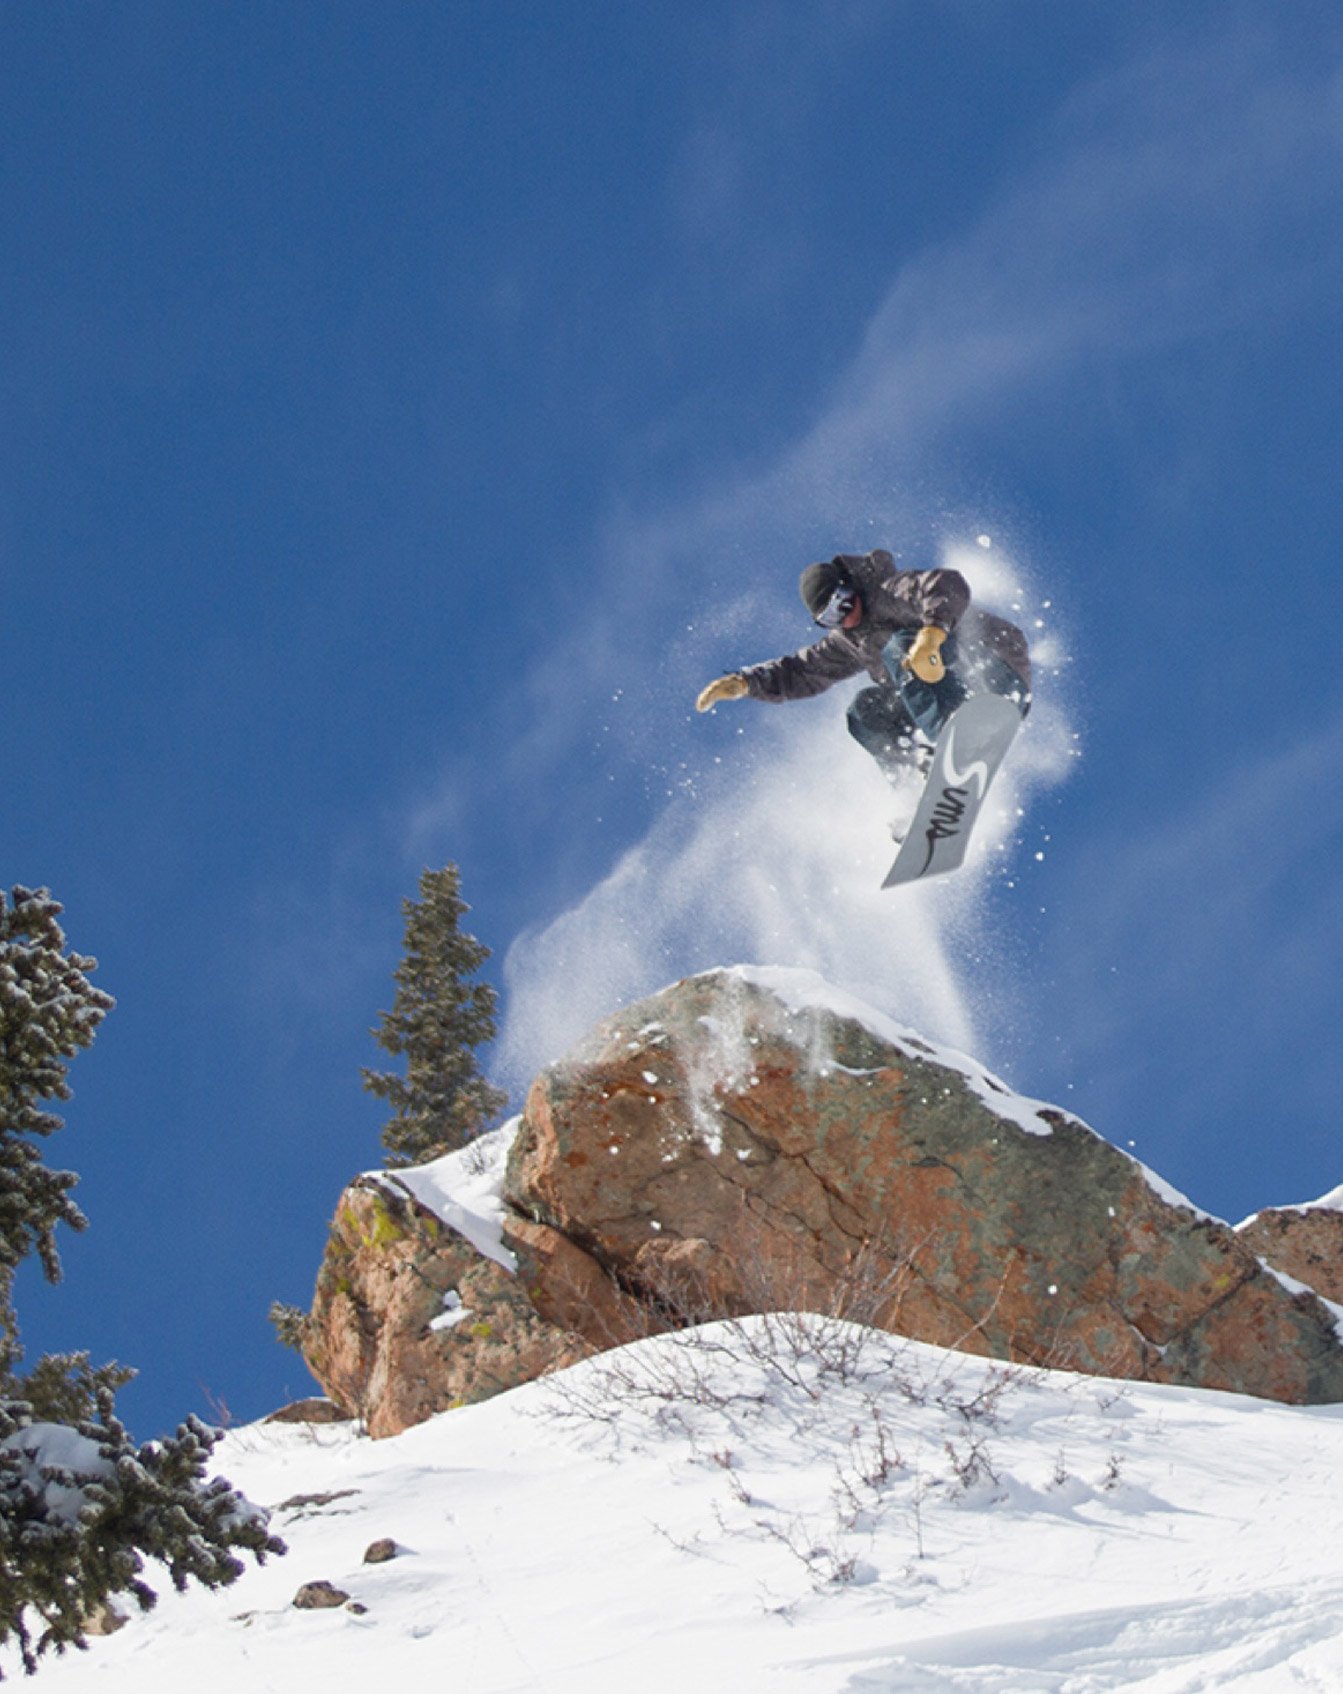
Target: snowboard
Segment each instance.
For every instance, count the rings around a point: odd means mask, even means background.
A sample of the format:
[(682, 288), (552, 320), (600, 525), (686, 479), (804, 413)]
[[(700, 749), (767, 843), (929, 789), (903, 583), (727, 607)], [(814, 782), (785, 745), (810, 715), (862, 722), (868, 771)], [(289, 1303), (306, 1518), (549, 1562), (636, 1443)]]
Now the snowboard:
[(924, 788), (907, 834), (882, 887), (889, 888), (923, 880), (958, 869), (964, 861), (970, 838), (991, 784), (1023, 721), (1014, 703), (990, 692), (970, 696), (949, 718), (938, 738)]

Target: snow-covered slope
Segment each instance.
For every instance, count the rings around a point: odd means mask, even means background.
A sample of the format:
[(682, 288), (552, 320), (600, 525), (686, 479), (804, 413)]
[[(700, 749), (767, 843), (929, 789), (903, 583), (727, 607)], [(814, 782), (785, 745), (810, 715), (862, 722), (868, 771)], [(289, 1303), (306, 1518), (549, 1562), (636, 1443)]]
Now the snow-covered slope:
[[(631, 1347), (376, 1444), (347, 1429), (254, 1426), (229, 1435), (219, 1450), (220, 1467), (255, 1500), (272, 1505), (292, 1552), (216, 1594), (165, 1595), (154, 1614), (42, 1671), (44, 1688), (158, 1694), (450, 1687), (465, 1694), (656, 1691), (934, 1691), (1181, 1694), (1343, 1688), (1343, 1524), (1334, 1501), (1343, 1458), (1343, 1408), (1293, 1408), (1221, 1394), (1042, 1373), (1005, 1379), (1000, 1366), (843, 1325), (800, 1334), (795, 1320), (758, 1319)], [(367, 1610), (295, 1610), (294, 1592), (313, 1579), (329, 1580)], [(367, 1545), (390, 1536), (400, 1549), (391, 1563), (363, 1564)]]

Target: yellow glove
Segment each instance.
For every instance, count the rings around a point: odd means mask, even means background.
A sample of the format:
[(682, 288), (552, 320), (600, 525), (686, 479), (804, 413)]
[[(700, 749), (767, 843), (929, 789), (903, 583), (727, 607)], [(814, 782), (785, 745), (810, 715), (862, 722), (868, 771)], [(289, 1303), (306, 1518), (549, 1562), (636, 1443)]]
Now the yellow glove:
[(929, 625), (920, 629), (903, 662), (905, 667), (911, 669), (918, 678), (928, 684), (934, 684), (944, 679), (945, 671), (940, 650), (947, 637), (947, 632), (938, 626)]
[(721, 701), (735, 700), (744, 697), (748, 692), (748, 686), (744, 678), (737, 674), (730, 674), (714, 680), (702, 690), (696, 700), (696, 709), (700, 712), (706, 712)]

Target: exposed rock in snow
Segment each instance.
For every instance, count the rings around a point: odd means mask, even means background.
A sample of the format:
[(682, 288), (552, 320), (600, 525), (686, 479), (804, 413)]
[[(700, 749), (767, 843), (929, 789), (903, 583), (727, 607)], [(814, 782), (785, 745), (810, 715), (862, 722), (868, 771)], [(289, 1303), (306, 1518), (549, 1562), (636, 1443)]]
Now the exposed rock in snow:
[(323, 1396), (312, 1396), (288, 1403), (269, 1414), (265, 1421), (270, 1422), (324, 1425), (347, 1421), (352, 1415), (335, 1402)]
[(1249, 1248), (1278, 1268), (1332, 1301), (1343, 1303), (1343, 1212), (1336, 1207), (1341, 1190), (1309, 1205), (1264, 1209), (1239, 1225), (1237, 1232)]
[(344, 1606), (350, 1599), (349, 1593), (335, 1586), (327, 1580), (319, 1579), (303, 1584), (295, 1595), (292, 1603), (295, 1608), (302, 1610), (327, 1610)]
[(1231, 1389), (1291, 1401), (1343, 1400), (1343, 1353), (1330, 1307), (1259, 1262), (1311, 1279), (1208, 1215), (1070, 1114), (1018, 1095), (971, 1059), (926, 1041), (807, 972), (735, 968), (686, 979), (608, 1019), (533, 1085), (523, 1118), (477, 1147), (422, 1168), (361, 1178), (342, 1198), (310, 1325), (309, 1361), (332, 1396), (363, 1413), (374, 1433), (392, 1433), (444, 1406), (480, 1399), (599, 1349), (691, 1319), (788, 1307), (843, 1308), (892, 1331), (1000, 1357), (1133, 1378)]
[(444, 1206), (457, 1223), (450, 1224), (395, 1181), (366, 1177), (358, 1179), (341, 1198), (328, 1240), (304, 1344), (305, 1359), (332, 1398), (361, 1415), (373, 1435), (389, 1435), (453, 1405), (479, 1400), (575, 1359), (591, 1350), (575, 1337), (547, 1322), (529, 1299), (525, 1285), (492, 1254), (482, 1250), (460, 1230), (469, 1210), (461, 1200)]

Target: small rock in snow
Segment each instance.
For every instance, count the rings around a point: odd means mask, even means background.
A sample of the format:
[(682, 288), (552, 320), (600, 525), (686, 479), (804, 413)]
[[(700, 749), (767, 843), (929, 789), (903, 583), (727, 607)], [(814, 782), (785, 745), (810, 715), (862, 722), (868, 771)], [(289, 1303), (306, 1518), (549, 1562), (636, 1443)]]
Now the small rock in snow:
[(305, 1584), (298, 1590), (292, 1602), (293, 1607), (300, 1609), (333, 1609), (345, 1605), (350, 1599), (350, 1595), (326, 1580), (317, 1580)]

